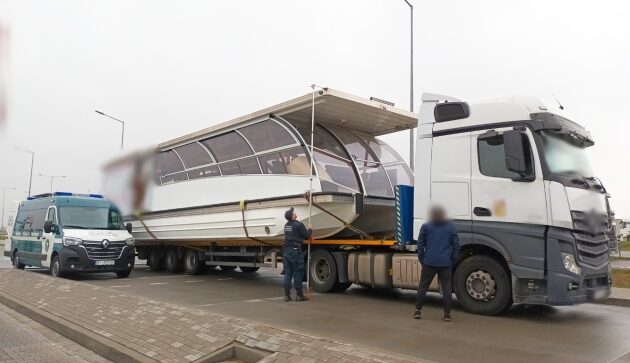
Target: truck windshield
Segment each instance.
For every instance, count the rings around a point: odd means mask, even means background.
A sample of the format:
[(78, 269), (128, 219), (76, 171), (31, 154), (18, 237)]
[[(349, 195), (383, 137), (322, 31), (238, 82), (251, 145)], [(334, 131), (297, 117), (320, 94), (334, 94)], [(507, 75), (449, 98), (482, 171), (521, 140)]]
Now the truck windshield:
[(120, 230), (124, 229), (123, 222), (119, 212), (115, 209), (100, 207), (61, 207), (59, 211), (60, 222), (64, 228), (94, 229), (115, 230)]
[(563, 175), (574, 175), (587, 178), (594, 176), (591, 167), (590, 162), (586, 152), (586, 148), (575, 144), (558, 134), (551, 132), (542, 131), (541, 133), (545, 160), (550, 172), (554, 174)]

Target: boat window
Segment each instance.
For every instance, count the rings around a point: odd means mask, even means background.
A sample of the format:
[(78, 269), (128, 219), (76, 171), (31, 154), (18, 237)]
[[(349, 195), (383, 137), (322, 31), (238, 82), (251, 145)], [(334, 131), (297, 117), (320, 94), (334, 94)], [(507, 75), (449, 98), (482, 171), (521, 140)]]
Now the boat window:
[(287, 150), (280, 153), (288, 174), (293, 175), (311, 175), (310, 168), (310, 161), (305, 151), (302, 147), (299, 147)]
[(157, 175), (162, 177), (163, 176), (185, 170), (181, 161), (172, 149), (167, 151), (161, 152), (156, 155), (156, 167)]
[(279, 152), (269, 154), (260, 156), (259, 159), (262, 169), (263, 174), (288, 174), (286, 169), (285, 164), (281, 155)]
[(252, 150), (244, 138), (237, 133), (233, 131), (225, 134), (200, 141), (203, 144), (210, 150), (217, 159), (218, 162), (227, 161), (239, 158), (253, 154)]
[(395, 164), (383, 165), (389, 177), (391, 182), (393, 186), (400, 185), (404, 185), (413, 186), (413, 175), (411, 171), (408, 166), (404, 163), (400, 164)]
[(210, 156), (203, 146), (196, 142), (175, 148), (175, 150), (182, 160), (186, 168), (191, 168), (195, 167), (209, 164), (213, 162)]
[(253, 157), (237, 161), (220, 164), (221, 171), (222, 175), (227, 175), (250, 174), (261, 174), (260, 168), (258, 164), (257, 158)]
[(374, 153), (369, 149), (367, 145), (355, 135), (349, 131), (337, 128), (329, 128), (343, 143), (346, 148), (350, 153), (356, 165), (366, 190), (366, 195), (389, 197), (393, 197), (393, 189), (385, 170)]
[[(348, 160), (348, 156), (344, 151), (342, 146), (337, 142), (332, 135), (320, 126), (316, 124), (314, 132), (314, 147), (327, 151)], [(298, 131), (304, 139), (307, 145), (310, 146), (311, 123), (291, 121), (291, 123)]]
[(221, 174), (217, 165), (210, 165), (212, 166), (208, 166), (200, 168), (189, 170), (188, 173), (190, 179), (193, 179), (209, 177), (220, 176)]
[(356, 134), (368, 144), (370, 148), (376, 155), (384, 167), (390, 179), (392, 186), (401, 185), (413, 186), (413, 173), (401, 156), (390, 146), (382, 141), (368, 135)]
[(323, 191), (340, 192), (348, 192), (348, 189), (357, 192), (360, 190), (356, 176), (350, 162), (329, 155), (315, 149), (314, 152), (315, 164), (318, 170), (319, 176)]
[(239, 131), (249, 142), (252, 146), (255, 152), (259, 152), (279, 148), (285, 146), (296, 144), (295, 139), (290, 135), (286, 129), (276, 122), (272, 120), (267, 120), (239, 129)]

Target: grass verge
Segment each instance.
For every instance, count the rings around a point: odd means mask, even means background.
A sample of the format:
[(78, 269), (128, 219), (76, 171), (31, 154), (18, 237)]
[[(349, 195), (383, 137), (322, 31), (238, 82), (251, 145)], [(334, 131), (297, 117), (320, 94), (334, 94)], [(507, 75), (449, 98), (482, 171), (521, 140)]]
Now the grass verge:
[(629, 251), (630, 251), (630, 241), (619, 241), (619, 244), (620, 250)]
[(613, 269), (612, 271), (612, 275), (613, 287), (626, 288), (630, 288), (630, 270), (626, 269)]

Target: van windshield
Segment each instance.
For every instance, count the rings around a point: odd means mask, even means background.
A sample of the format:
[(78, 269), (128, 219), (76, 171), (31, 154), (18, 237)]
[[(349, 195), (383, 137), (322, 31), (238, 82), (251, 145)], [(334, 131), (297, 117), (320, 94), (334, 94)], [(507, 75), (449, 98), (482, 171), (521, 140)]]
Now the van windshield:
[(59, 212), (60, 222), (63, 227), (67, 228), (90, 229), (117, 230), (123, 230), (124, 228), (122, 219), (120, 213), (115, 209), (99, 207), (60, 207)]

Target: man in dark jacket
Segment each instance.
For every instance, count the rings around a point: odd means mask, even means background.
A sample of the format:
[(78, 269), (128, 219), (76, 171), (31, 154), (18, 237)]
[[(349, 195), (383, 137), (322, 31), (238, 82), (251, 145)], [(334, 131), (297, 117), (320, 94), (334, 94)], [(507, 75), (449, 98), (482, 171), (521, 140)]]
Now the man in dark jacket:
[(284, 301), (288, 302), (292, 300), (290, 295), (292, 279), (297, 294), (296, 301), (307, 301), (308, 299), (303, 292), (303, 283), (305, 267), (304, 256), (302, 248), (304, 240), (310, 238), (312, 233), (312, 225), (307, 229), (304, 224), (297, 220), (298, 217), (293, 207), (285, 212), (285, 219), (287, 219), (284, 230), (283, 260), (284, 274)]
[(430, 217), (429, 222), (422, 225), (418, 239), (417, 251), (419, 260), (422, 266), (421, 276), (419, 286), (417, 293), (417, 300), (416, 309), (413, 316), (416, 320), (421, 318), (421, 310), (425, 300), (427, 291), (436, 274), (438, 275), (443, 295), (444, 309), (444, 321), (451, 321), (450, 313), (452, 304), (452, 268), (459, 253), (460, 246), (458, 236), (454, 225), (446, 219), (446, 214), (444, 209), (438, 206), (433, 206), (429, 212)]

